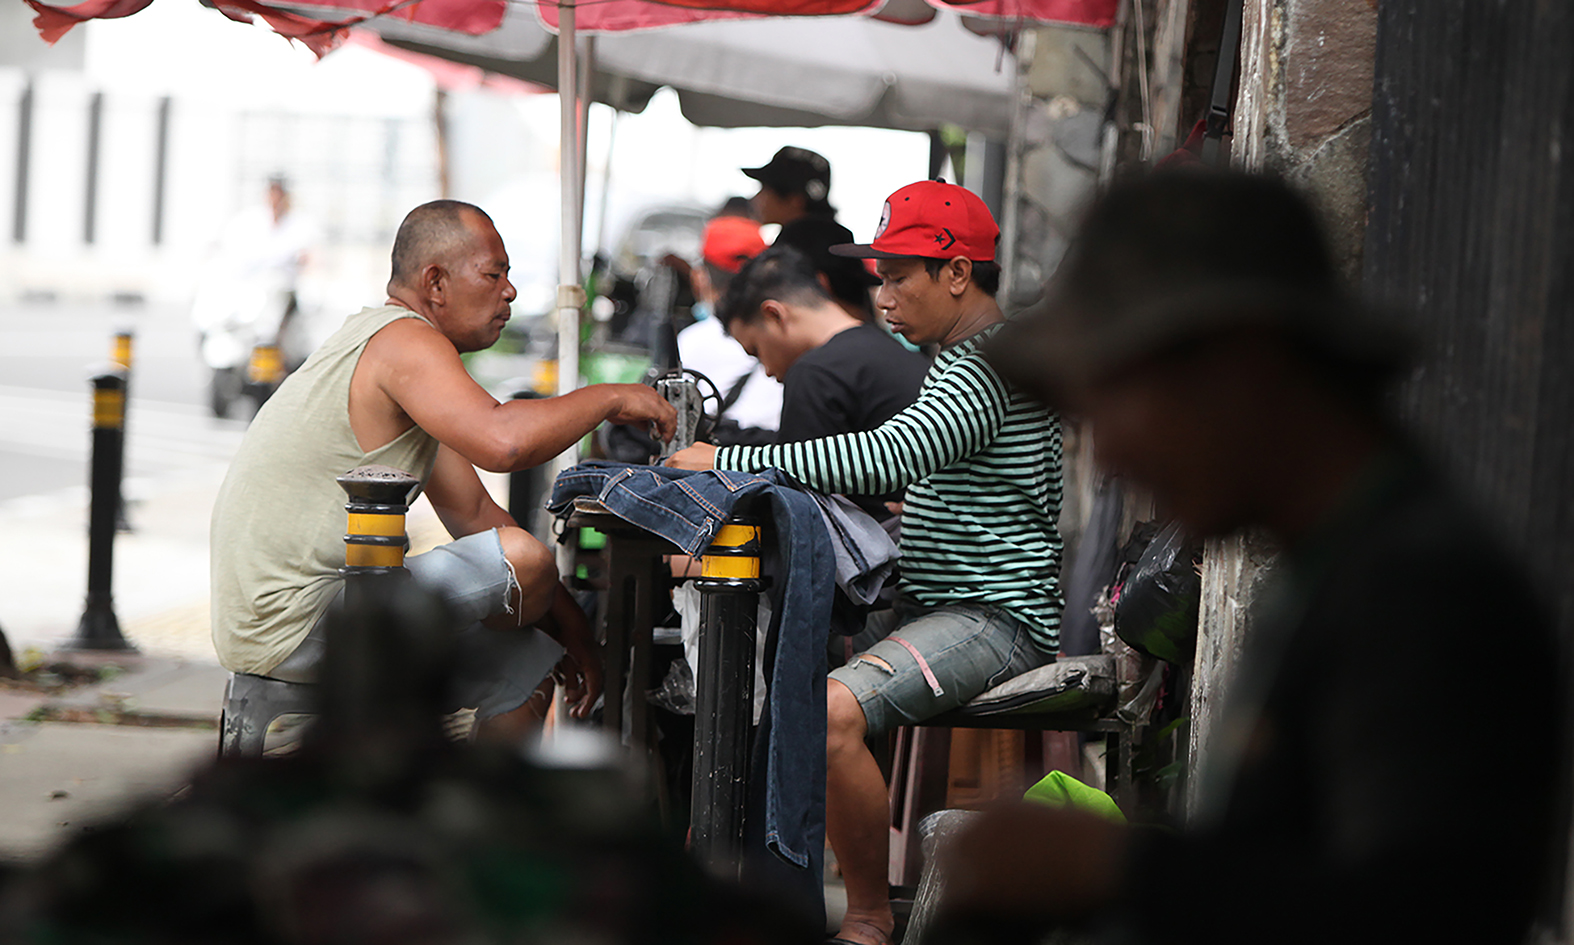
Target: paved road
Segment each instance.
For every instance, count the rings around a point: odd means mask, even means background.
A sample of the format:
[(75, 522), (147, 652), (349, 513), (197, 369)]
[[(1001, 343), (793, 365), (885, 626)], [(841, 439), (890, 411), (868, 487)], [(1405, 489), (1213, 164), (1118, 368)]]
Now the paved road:
[(170, 305), (133, 307), (33, 304), (0, 306), (0, 502), (85, 487), (89, 446), (90, 376), (107, 361), (113, 332), (125, 327), (136, 333), (131, 397), (126, 477), (137, 481), (227, 461), (244, 429), (244, 422), (212, 419), (202, 407), (205, 376), (184, 310)]
[(244, 431), (244, 422), (211, 419), (203, 406), (204, 374), (184, 310), (171, 306), (117, 307), (109, 305), (0, 305), (0, 536), (0, 622), (13, 644), (48, 646), (71, 637), (81, 613), (86, 584), (86, 510), (90, 444), (90, 375), (107, 361), (114, 331), (129, 327), (136, 335), (128, 425), (125, 490), (135, 531), (116, 541), (114, 587), (117, 614), (128, 635), (162, 650), (211, 659), (205, 624), (207, 521), (213, 493)]

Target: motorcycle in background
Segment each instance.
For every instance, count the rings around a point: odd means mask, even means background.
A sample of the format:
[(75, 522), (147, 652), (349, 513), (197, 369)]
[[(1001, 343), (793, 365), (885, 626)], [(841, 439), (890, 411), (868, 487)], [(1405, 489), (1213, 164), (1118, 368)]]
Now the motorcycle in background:
[(202, 287), (193, 306), (193, 320), (199, 332), (199, 350), (208, 372), (208, 405), (214, 417), (230, 418), (241, 398), (249, 398), (259, 408), (288, 374), (282, 339), (298, 308), (293, 289), (262, 273), (249, 279), (225, 280), (223, 285), (212, 281)]
[(284, 179), (276, 177), (268, 180), (268, 204), (243, 211), (227, 228), (200, 284), (192, 308), (192, 320), (199, 334), (199, 351), (209, 373), (208, 400), (214, 417), (230, 418), (241, 398), (249, 398), (259, 408), (300, 361), (309, 347), (303, 337), (296, 286), (308, 249), (316, 237), (310, 224), (290, 208), (290, 196)]

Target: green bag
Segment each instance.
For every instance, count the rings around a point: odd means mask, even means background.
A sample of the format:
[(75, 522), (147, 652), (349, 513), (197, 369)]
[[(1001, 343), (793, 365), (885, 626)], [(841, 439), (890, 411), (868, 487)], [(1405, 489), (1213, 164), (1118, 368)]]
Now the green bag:
[(1023, 799), (1055, 806), (1074, 807), (1106, 818), (1114, 822), (1125, 824), (1127, 820), (1113, 799), (1106, 793), (1086, 785), (1061, 771), (1052, 771), (1025, 792)]

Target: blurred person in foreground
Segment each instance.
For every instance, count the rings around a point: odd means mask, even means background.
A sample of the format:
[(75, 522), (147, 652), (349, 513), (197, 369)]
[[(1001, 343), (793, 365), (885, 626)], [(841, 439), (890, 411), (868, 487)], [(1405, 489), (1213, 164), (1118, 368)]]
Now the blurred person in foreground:
[(414, 580), (439, 594), (455, 613), (462, 675), (458, 708), (476, 708), (482, 736), (513, 740), (533, 728), (541, 712), (528, 701), (565, 649), (577, 717), (587, 714), (600, 691), (600, 664), (585, 616), (560, 582), (553, 555), (490, 498), (475, 468), (504, 473), (545, 463), (603, 422), (657, 425), (663, 438), (672, 437), (676, 412), (657, 393), (642, 385), (594, 385), (557, 398), (497, 402), (469, 376), (459, 355), (491, 347), (503, 331), (514, 295), (506, 250), (488, 215), (472, 205), (440, 199), (411, 210), (396, 234), (386, 303), (352, 315), (267, 402), (248, 430), (215, 501), (211, 527), (212, 629), (219, 661), (229, 670), (306, 683), (319, 677), (323, 651), (323, 616), (342, 587), (344, 496), (334, 478), (357, 466), (382, 463), (416, 476), (453, 542), (406, 560)]
[(914, 403), (874, 429), (764, 447), (691, 446), (667, 462), (678, 468), (756, 471), (774, 467), (825, 493), (878, 494), (906, 489), (900, 544), (902, 576), (894, 609), (870, 615), (872, 645), (830, 674), (827, 690), (826, 834), (846, 884), (847, 908), (835, 941), (848, 945), (879, 945), (891, 941), (894, 925), (888, 886), (890, 815), (887, 785), (865, 739), (951, 710), (1002, 682), (1054, 659), (1058, 649), (1061, 468), (1059, 418), (1008, 383), (981, 357), (981, 349), (1005, 321), (995, 298), (1001, 269), (994, 260), (1000, 231), (982, 200), (961, 186), (921, 180), (889, 195), (873, 242), (836, 247), (850, 258), (874, 258), (883, 283), (876, 299), (891, 324), (911, 342), (941, 346)]
[[(951, 932), (1017, 924), (1087, 920), (1117, 941), (1206, 943), (1521, 942), (1542, 896), (1557, 840), (1554, 784), (1560, 765), (1560, 661), (1548, 626), (1522, 573), (1389, 419), (1381, 397), (1403, 362), (1404, 344), (1340, 285), (1310, 206), (1279, 181), (1209, 170), (1162, 173), (1115, 188), (1093, 209), (1043, 303), (998, 337), (987, 353), (1005, 376), (1088, 423), (1103, 467), (1151, 488), (1160, 507), (1201, 537), (1262, 527), (1284, 548), (1271, 588), (1265, 590), (1201, 771), (1200, 806), (1183, 832), (1129, 831), (1096, 818), (1041, 807), (996, 811), (959, 839), (949, 866)], [(1500, 654), (1509, 674), (1494, 683), (1490, 654)]]
[(772, 245), (793, 247), (808, 256), (819, 274), (823, 289), (852, 316), (863, 321), (875, 320), (870, 291), (880, 282), (859, 260), (833, 254), (830, 247), (854, 242), (853, 232), (836, 220), (837, 211), (828, 201), (831, 179), (830, 164), (822, 155), (807, 149), (789, 146), (781, 148), (766, 165), (741, 170), (762, 185), (752, 201), (761, 223), (778, 224), (781, 228)]
[(702, 264), (689, 269), (689, 278), (696, 300), (693, 310), (696, 321), (676, 335), (681, 366), (704, 373), (716, 386), (722, 402), (718, 405), (718, 443), (768, 443), (774, 441), (781, 413), (782, 385), (766, 373), (759, 361), (728, 334), (716, 314), (720, 299), (739, 268), (767, 249), (758, 224), (749, 218), (729, 213), (725, 210), (707, 223), (702, 238)]

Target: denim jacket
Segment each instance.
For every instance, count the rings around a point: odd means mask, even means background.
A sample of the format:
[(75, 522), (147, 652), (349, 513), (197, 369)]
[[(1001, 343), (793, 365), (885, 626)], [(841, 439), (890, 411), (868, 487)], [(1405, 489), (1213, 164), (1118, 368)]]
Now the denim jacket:
[(756, 500), (770, 505), (780, 565), (772, 585), (774, 651), (769, 651), (769, 710), (762, 717), (755, 743), (753, 769), (759, 771), (763, 760), (766, 784), (764, 838), (766, 846), (785, 861), (807, 871), (815, 884), (820, 882), (824, 837), (827, 635), (836, 574), (836, 559), (817, 502), (788, 476), (774, 469), (755, 474), (718, 470), (698, 472), (589, 460), (560, 474), (547, 507), (556, 515), (567, 515), (576, 496), (594, 496), (613, 514), (666, 539), (694, 557), (701, 554), (733, 508), (741, 500)]

